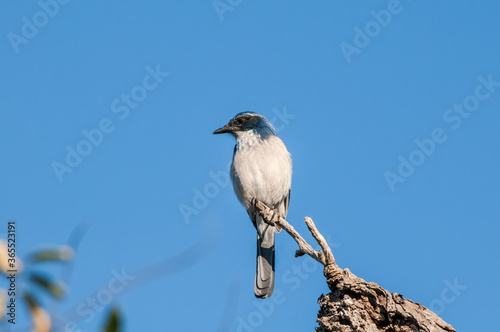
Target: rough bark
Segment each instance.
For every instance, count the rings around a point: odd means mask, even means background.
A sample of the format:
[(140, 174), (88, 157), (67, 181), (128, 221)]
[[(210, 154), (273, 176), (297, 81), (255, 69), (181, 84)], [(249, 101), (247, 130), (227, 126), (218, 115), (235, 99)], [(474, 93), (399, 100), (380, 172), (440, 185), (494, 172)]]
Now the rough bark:
[(277, 225), (289, 233), (299, 246), (295, 256), (308, 255), (324, 265), (324, 275), (331, 293), (321, 296), (318, 300), (320, 307), (317, 321), (319, 325), (315, 330), (321, 332), (373, 332), (377, 331), (394, 332), (456, 332), (451, 325), (446, 323), (434, 313), (420, 304), (404, 298), (399, 294), (391, 293), (372, 282), (367, 282), (351, 273), (348, 269), (342, 269), (338, 267), (330, 248), (324, 238), (317, 229), (311, 219), (306, 216), (305, 221), (312, 235), (321, 247), (323, 251), (315, 251), (289, 223), (277, 213), (259, 201), (255, 201), (255, 207), (267, 222), (272, 225)]
[(420, 304), (404, 298), (400, 294), (390, 293), (376, 284), (359, 278), (346, 269), (342, 270), (337, 266), (330, 265), (324, 267), (324, 274), (327, 279), (327, 283), (331, 293), (319, 297), (320, 310), (318, 314), (319, 327), (315, 330), (323, 332), (338, 331), (387, 331), (402, 332), (425, 331), (434, 332), (455, 331), (452, 326), (446, 323), (430, 310)]

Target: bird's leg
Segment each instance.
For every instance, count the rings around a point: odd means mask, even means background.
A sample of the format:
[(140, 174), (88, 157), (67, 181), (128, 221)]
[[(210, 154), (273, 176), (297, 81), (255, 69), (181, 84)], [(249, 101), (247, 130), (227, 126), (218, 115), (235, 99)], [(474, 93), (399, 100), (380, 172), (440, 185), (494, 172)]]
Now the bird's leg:
[[(256, 199), (257, 198), (252, 198), (251, 203), (256, 213), (260, 213), (262, 217), (267, 224), (271, 226), (274, 226), (276, 232), (280, 232), (281, 231), (281, 227), (279, 224), (280, 219), (280, 215), (278, 210), (274, 208), (270, 208), (265, 205), (261, 202)], [(257, 207), (258, 204), (262, 205), (261, 209)], [(262, 210), (263, 207), (266, 210)]]
[(282, 229), (280, 225), (278, 223), (280, 217), (279, 212), (277, 209), (273, 209), (273, 214), (272, 219), (274, 223), (275, 227), (275, 229), (276, 233), (280, 233), (281, 229)]
[(255, 198), (251, 198), (250, 205), (251, 206), (253, 207), (254, 211), (254, 213), (258, 211), (257, 206), (256, 207), (258, 200)]

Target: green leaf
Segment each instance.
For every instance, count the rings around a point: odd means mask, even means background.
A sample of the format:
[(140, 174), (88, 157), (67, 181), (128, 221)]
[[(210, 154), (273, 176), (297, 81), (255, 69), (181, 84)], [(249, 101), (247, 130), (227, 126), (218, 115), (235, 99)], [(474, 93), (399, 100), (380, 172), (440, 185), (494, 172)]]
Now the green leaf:
[(27, 304), (30, 310), (32, 310), (38, 307), (39, 307), (38, 301), (36, 299), (30, 292), (27, 291), (26, 290), (22, 296), (24, 300)]
[(30, 273), (29, 280), (40, 287), (48, 292), (53, 296), (56, 298), (61, 298), (64, 293), (65, 292), (64, 287), (61, 282), (55, 282), (51, 280), (45, 276), (37, 273)]
[(73, 249), (68, 246), (62, 246), (56, 249), (46, 250), (40, 251), (33, 254), (29, 259), (35, 263), (39, 262), (52, 261), (70, 261), (73, 257)]
[(121, 330), (121, 315), (120, 311), (116, 308), (113, 308), (108, 317), (104, 328), (101, 332), (120, 332)]

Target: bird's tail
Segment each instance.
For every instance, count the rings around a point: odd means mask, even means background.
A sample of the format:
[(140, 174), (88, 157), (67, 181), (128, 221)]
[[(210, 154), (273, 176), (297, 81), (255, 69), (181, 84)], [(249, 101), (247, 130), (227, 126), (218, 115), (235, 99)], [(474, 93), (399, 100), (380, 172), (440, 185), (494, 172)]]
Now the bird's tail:
[(266, 298), (271, 296), (273, 292), (275, 280), (275, 227), (269, 225), (261, 221), (259, 229), (261, 228), (257, 233), (257, 260), (255, 282), (254, 290), (256, 298)]

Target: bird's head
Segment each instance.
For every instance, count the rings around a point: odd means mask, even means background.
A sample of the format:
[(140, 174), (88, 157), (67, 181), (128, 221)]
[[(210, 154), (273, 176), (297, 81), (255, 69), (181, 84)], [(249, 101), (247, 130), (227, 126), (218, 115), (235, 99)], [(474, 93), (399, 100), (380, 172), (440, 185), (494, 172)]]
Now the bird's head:
[(277, 135), (276, 131), (269, 121), (263, 116), (259, 114), (251, 112), (243, 112), (238, 114), (234, 117), (224, 126), (214, 131), (213, 134), (231, 133), (230, 134), (237, 138), (246, 132), (251, 131), (257, 134), (264, 135)]

